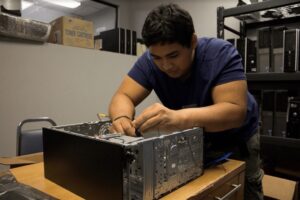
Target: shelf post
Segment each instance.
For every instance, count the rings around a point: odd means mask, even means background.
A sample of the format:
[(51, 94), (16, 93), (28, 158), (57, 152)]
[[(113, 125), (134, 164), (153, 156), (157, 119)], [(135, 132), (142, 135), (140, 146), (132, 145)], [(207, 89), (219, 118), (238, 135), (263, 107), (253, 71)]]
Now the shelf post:
[(246, 35), (246, 24), (244, 20), (240, 21), (240, 32), (241, 34), (240, 35), (241, 39), (245, 39)]
[(217, 37), (223, 39), (224, 39), (224, 14), (223, 16), (224, 12), (224, 7), (218, 7), (217, 10)]

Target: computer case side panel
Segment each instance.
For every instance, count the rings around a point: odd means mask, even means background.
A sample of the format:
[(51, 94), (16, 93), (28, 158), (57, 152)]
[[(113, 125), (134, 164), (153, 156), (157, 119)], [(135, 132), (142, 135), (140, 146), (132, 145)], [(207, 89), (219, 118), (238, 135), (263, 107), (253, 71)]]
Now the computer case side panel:
[(86, 199), (106, 199), (119, 200), (123, 198), (123, 175), (122, 170), (124, 166), (124, 150), (122, 146), (118, 145), (113, 145), (104, 142), (100, 144), (95, 140), (85, 137), (81, 137), (77, 135), (69, 134), (52, 130), (44, 127), (43, 132), (44, 158), (44, 167), (45, 177)]

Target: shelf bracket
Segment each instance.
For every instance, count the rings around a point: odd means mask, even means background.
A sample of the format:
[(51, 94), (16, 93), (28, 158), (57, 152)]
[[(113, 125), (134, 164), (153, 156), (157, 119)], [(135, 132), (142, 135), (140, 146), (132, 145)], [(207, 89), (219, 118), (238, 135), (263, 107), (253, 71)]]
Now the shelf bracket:
[[(243, 34), (241, 32), (237, 31), (236, 30), (229, 27), (225, 25), (224, 24), (224, 28), (229, 31), (241, 37), (243, 37)], [(223, 36), (223, 38), (224, 38), (224, 37)]]

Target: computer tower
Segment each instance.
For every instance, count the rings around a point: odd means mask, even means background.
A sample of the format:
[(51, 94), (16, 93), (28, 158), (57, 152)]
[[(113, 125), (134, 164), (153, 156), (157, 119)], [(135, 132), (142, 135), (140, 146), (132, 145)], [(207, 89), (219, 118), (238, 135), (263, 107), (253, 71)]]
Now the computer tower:
[(247, 67), (246, 62), (246, 50), (245, 39), (239, 38), (237, 39), (233, 39), (236, 41), (234, 42), (236, 46), (235, 46), (237, 50), (242, 58), (242, 62), (243, 66), (245, 72), (246, 70), (246, 65)]
[(246, 72), (256, 72), (257, 70), (256, 47), (256, 41), (249, 39), (250, 38), (245, 38), (246, 41), (245, 42), (246, 47), (245, 50), (246, 50), (245, 55), (246, 61), (245, 59)]
[(286, 132), (287, 137), (292, 138), (300, 138), (300, 97), (294, 98), (296, 97), (290, 97), (288, 100), (287, 123), (287, 128)]
[(271, 62), (271, 66), (273, 66), (274, 72), (283, 72), (283, 33), (285, 29), (286, 31), (286, 27), (282, 26), (280, 27), (278, 27), (272, 28), (272, 39), (271, 46), (272, 44)]
[(132, 40), (131, 30), (127, 29), (126, 30), (126, 54), (132, 54), (132, 43), (131, 38)]
[(286, 122), (287, 116), (288, 98), (288, 91), (286, 90), (276, 90), (275, 93), (275, 103), (274, 120), (274, 125), (273, 136), (282, 137), (286, 137)]
[(132, 35), (131, 39), (132, 45), (132, 55), (137, 55), (137, 36), (136, 31), (133, 31), (132, 29)]
[(146, 200), (158, 199), (165, 194), (198, 177), (203, 174), (203, 129), (196, 128), (165, 134), (158, 131), (146, 134), (152, 136), (133, 137), (118, 133), (109, 133), (108, 129), (111, 125), (111, 121), (99, 121), (65, 125), (48, 128), (43, 128), (44, 173), (46, 178), (60, 185), (85, 199), (94, 200), (102, 199), (117, 200), (137, 200), (141, 199)]
[(262, 93), (262, 110), (261, 114), (262, 128), (262, 132), (261, 134), (269, 136), (272, 136), (273, 134), (273, 127), (274, 111), (275, 93), (275, 91), (271, 90), (263, 90)]
[(270, 59), (270, 52), (271, 34), (271, 28), (269, 27), (265, 27), (267, 28), (262, 28), (258, 30), (257, 35), (258, 46), (257, 53), (257, 71), (260, 72), (272, 72), (273, 70), (271, 66)]
[(284, 72), (295, 72), (299, 71), (299, 29), (293, 29), (289, 30), (285, 30), (284, 33), (284, 40), (283, 38), (284, 44)]
[(121, 53), (125, 53), (125, 29), (121, 28), (115, 28), (117, 29), (113, 29), (101, 32), (100, 35), (101, 40), (102, 38), (102, 50), (108, 51)]
[(236, 39), (235, 40), (236, 48), (239, 53), (240, 54), (242, 58), (242, 62), (244, 69), (244, 71), (246, 71), (246, 67), (245, 60), (246, 60), (245, 55), (245, 48), (246, 48), (245, 44), (245, 40), (240, 38)]
[(242, 60), (245, 72), (255, 72), (257, 71), (256, 58), (256, 41), (254, 41), (246, 37), (241, 39), (241, 38), (234, 40), (236, 39), (230, 39), (229, 43), (230, 42), (236, 44), (236, 47), (242, 58)]

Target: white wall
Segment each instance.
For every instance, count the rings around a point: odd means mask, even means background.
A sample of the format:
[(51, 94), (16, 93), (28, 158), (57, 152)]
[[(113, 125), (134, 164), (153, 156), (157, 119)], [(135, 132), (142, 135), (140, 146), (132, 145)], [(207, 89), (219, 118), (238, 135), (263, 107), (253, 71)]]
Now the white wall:
[[(66, 124), (93, 121), (97, 120), (96, 113), (100, 112), (107, 113), (108, 106), (111, 98), (124, 76), (135, 61), (137, 57), (120, 54), (88, 49), (51, 44), (31, 44), (0, 41), (0, 93), (1, 97), (0, 110), (0, 156), (10, 156), (15, 155), (16, 145), (16, 129), (19, 122), (27, 118), (43, 116), (48, 116), (52, 118), (59, 124)], [(154, 95), (139, 107), (137, 113), (146, 106), (158, 100)]]
[[(141, 37), (141, 32), (144, 21), (146, 17), (150, 10), (162, 3), (175, 3), (188, 11), (191, 15), (193, 19), (196, 33), (199, 36), (203, 36), (216, 37), (217, 33), (217, 7), (220, 6), (227, 8), (236, 7), (238, 0), (228, 0), (224, 1), (220, 0), (177, 0), (173, 1), (169, 0), (145, 0), (141, 1), (137, 0), (132, 0), (130, 5), (131, 7), (130, 21), (133, 29), (137, 31), (139, 37)], [(239, 29), (239, 25), (237, 20), (233, 19), (226, 19), (226, 24), (234, 28)], [(232, 37), (233, 35), (226, 32), (226, 37)]]
[[(96, 120), (96, 112), (107, 112), (107, 108), (111, 97), (124, 76), (136, 59), (137, 57), (86, 49), (50, 44), (35, 44), (19, 43), (0, 41), (0, 93), (1, 97), (0, 106), (0, 156), (8, 156), (15, 155), (16, 143), (16, 128), (18, 123), (22, 120), (30, 117), (43, 116), (48, 116), (52, 118), (59, 124), (82, 122)], [(237, 0), (178, 0), (173, 2), (178, 4), (190, 12), (194, 20), (196, 32), (199, 36), (216, 36), (216, 7), (222, 5), (226, 8), (233, 7), (237, 4)], [(147, 13), (153, 8), (162, 2), (166, 3), (172, 1), (162, 0), (112, 0), (112, 3), (119, 4), (119, 24), (121, 27), (134, 29), (140, 35), (143, 23)], [(158, 100), (153, 94), (137, 111), (137, 114), (146, 106)], [(239, 26), (234, 20), (228, 20), (225, 24), (235, 27)]]
[[(114, 4), (119, 5), (119, 15), (118, 19), (119, 27), (136, 30), (138, 38), (141, 38), (141, 32), (144, 21), (148, 13), (155, 7), (163, 3), (175, 3), (188, 11), (191, 15), (194, 21), (195, 29), (197, 36), (203, 36), (216, 37), (217, 33), (217, 7), (222, 6), (226, 8), (236, 7), (238, 0), (228, 0), (224, 1), (220, 0), (172, 0), (174, 1), (168, 0), (112, 0), (110, 2)], [(233, 18), (226, 18), (226, 24), (238, 30), (239, 30), (239, 21)], [(225, 31), (225, 38), (236, 37), (235, 35), (229, 32)], [(102, 16), (103, 18), (107, 18), (110, 14)], [(111, 24), (106, 26), (112, 27), (115, 24), (109, 23)], [(99, 21), (103, 21), (101, 18)], [(104, 24), (103, 22), (100, 23)]]
[(97, 29), (101, 29), (101, 31), (109, 30), (115, 28), (115, 9), (110, 7), (109, 7), (102, 9), (101, 12), (96, 13), (85, 17), (86, 21), (87, 20), (93, 21), (94, 30), (95, 35), (98, 35)]
[[(49, 23), (59, 17), (62, 16), (66, 15), (66, 13), (59, 10), (56, 10), (42, 7), (38, 5), (36, 5), (23, 10), (22, 11), (22, 15), (24, 18), (28, 18), (30, 19), (44, 22)], [(43, 13), (43, 15), (40, 14)], [(68, 15), (70, 15), (69, 13)]]

